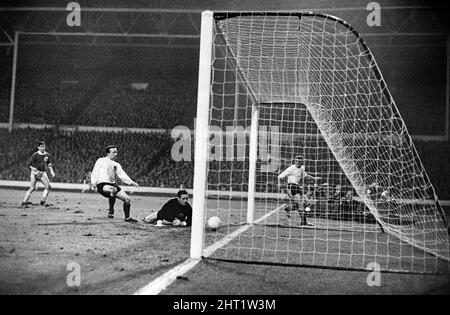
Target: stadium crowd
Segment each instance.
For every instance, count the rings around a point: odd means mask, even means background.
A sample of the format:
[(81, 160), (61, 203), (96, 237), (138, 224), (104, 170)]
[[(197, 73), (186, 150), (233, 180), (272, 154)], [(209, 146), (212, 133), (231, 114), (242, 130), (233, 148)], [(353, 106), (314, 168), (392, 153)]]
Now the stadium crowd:
[[(178, 188), (181, 184), (186, 188), (192, 188), (194, 169), (194, 161), (175, 161), (170, 154), (174, 141), (169, 134), (147, 133), (120, 133), (93, 131), (62, 132), (57, 129), (15, 129), (11, 134), (5, 129), (0, 129), (0, 180), (28, 180), (29, 174), (27, 165), (29, 157), (36, 149), (37, 141), (44, 140), (54, 161), (54, 168), (57, 175), (54, 181), (59, 182), (82, 183), (87, 179), (96, 159), (104, 154), (104, 146), (111, 144), (118, 145), (120, 162), (132, 178), (136, 178), (141, 186)], [(446, 142), (427, 142), (415, 141), (416, 148), (440, 199), (450, 199), (450, 176), (447, 159), (450, 153), (450, 144)], [(213, 161), (208, 164), (209, 170), (208, 188), (214, 190), (225, 190), (242, 191), (247, 189), (248, 175), (248, 163), (241, 161)], [(257, 177), (257, 191), (268, 192), (278, 191), (276, 173), (258, 172)], [(329, 188), (327, 199), (332, 198), (335, 188)], [(335, 183), (329, 182), (330, 186), (334, 187)], [(342, 188), (342, 193), (346, 194), (346, 189)]]
[(173, 142), (169, 135), (161, 134), (135, 133), (117, 133), (92, 131), (86, 132), (61, 132), (56, 129), (18, 129), (9, 134), (6, 129), (0, 129), (0, 163), (2, 167), (0, 171), (0, 180), (28, 180), (29, 174), (27, 165), (29, 157), (36, 149), (37, 139), (45, 139), (49, 153), (54, 161), (54, 167), (57, 177), (52, 181), (59, 182), (83, 183), (88, 176), (97, 158), (103, 156), (105, 145), (114, 144), (118, 146), (120, 162), (132, 178), (136, 178), (141, 186), (164, 187), (178, 187), (182, 181), (188, 186), (192, 185), (186, 181), (192, 180), (192, 175), (187, 177), (186, 167), (179, 167), (180, 173), (168, 162), (171, 146)]
[[(131, 87), (132, 78), (113, 78), (95, 83), (95, 89), (84, 82), (53, 83), (56, 81), (39, 84), (24, 82), (17, 85), (16, 92), (14, 116), (15, 122), (37, 124), (97, 126), (168, 129), (178, 125), (193, 127), (193, 121), (195, 105), (195, 81), (179, 81), (172, 79), (160, 79), (146, 80), (148, 88), (144, 90), (136, 90)], [(7, 123), (9, 115), (9, 90), (2, 88), (0, 96), (0, 120)]]
[[(146, 51), (134, 58), (116, 56), (108, 50), (107, 59), (101, 50), (92, 55), (80, 50), (76, 54), (64, 48), (58, 48), (64, 50), (54, 56), (70, 55), (74, 62), (68, 63), (61, 59), (57, 65), (53, 55), (42, 54), (44, 60), (37, 65), (34, 61), (34, 51), (28, 51), (29, 60), (24, 56), (19, 60), (15, 102), (14, 121), (25, 123), (84, 126), (171, 129), (180, 124), (193, 129), (196, 106), (198, 55), (179, 50), (154, 50), (148, 60)], [(193, 161), (175, 162), (171, 156), (171, 148), (174, 141), (169, 134), (149, 133), (116, 133), (95, 131), (83, 132), (60, 132), (57, 127), (53, 129), (16, 129), (10, 135), (5, 128), (0, 130), (0, 180), (28, 180), (27, 160), (35, 148), (37, 141), (45, 141), (55, 161), (56, 182), (84, 183), (97, 157), (103, 155), (104, 146), (114, 144), (119, 147), (119, 160), (132, 178), (136, 178), (141, 186), (164, 187), (193, 187)], [(397, 77), (404, 72), (393, 71), (387, 76), (390, 90), (410, 133), (428, 135), (442, 134), (445, 91), (442, 86), (436, 85), (439, 80), (425, 77), (418, 81), (415, 76)], [(419, 154), (439, 197), (443, 199), (450, 199), (450, 176), (447, 162), (450, 149), (449, 142), (415, 142)], [(248, 166), (243, 162), (210, 162), (209, 189), (241, 191), (247, 188)], [(9, 74), (5, 71), (0, 90), (0, 122), (8, 122), (10, 85)], [(275, 178), (266, 173), (257, 175), (258, 191), (274, 192), (278, 189)], [(219, 122), (235, 123), (235, 110), (215, 107), (214, 116)], [(249, 119), (250, 112), (242, 107), (238, 113), (239, 122)], [(261, 118), (271, 122), (274, 111), (261, 112)], [(145, 89), (133, 88), (132, 82), (144, 82), (149, 84)], [(234, 92), (226, 94), (221, 100), (235, 100)], [(416, 81), (417, 87), (405, 89), (406, 85)], [(120, 61), (122, 67), (114, 67)], [(143, 65), (138, 67), (136, 61)]]
[(142, 90), (133, 89), (130, 84), (133, 80), (130, 78), (123, 77), (111, 81), (101, 87), (100, 92), (94, 96), (91, 102), (79, 117), (74, 118), (73, 124), (77, 125), (98, 126), (116, 126), (123, 127), (169, 129), (177, 125), (185, 125), (193, 127), (193, 121), (195, 105), (195, 86), (193, 81), (169, 79), (154, 79), (146, 80), (148, 87)]
[[(76, 85), (64, 86), (55, 83), (53, 84), (48, 83), (37, 87), (33, 84), (26, 83), (17, 86), (15, 101), (15, 107), (14, 114), (16, 122), (39, 124), (70, 124), (71, 113), (77, 105), (78, 101), (83, 95), (83, 90)], [(35, 91), (38, 87), (39, 92)]]

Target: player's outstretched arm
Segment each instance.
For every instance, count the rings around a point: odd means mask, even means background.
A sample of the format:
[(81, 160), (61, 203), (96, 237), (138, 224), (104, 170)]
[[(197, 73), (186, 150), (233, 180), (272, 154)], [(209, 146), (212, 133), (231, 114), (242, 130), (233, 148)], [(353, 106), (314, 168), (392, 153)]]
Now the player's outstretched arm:
[(135, 187), (139, 187), (139, 184), (133, 181), (130, 183), (130, 185)]
[(128, 176), (120, 165), (117, 165), (116, 173), (119, 178), (125, 183), (132, 186), (139, 187), (139, 185)]
[(309, 178), (315, 181), (319, 180), (322, 178), (320, 177), (313, 176), (307, 173), (305, 173), (305, 178)]
[(278, 179), (280, 180), (284, 178), (290, 174), (292, 166), (290, 167), (289, 167), (280, 174), (278, 175)]
[(50, 175), (54, 178), (56, 175), (52, 167), (52, 166), (49, 165), (48, 168), (50, 172)]

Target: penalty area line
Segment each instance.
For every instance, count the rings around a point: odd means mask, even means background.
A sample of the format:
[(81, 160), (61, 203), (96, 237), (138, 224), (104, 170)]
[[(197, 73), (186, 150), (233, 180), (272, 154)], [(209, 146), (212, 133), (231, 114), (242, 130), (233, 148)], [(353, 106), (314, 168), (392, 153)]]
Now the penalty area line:
[[(201, 259), (188, 258), (187, 260), (173, 268), (154, 280), (144, 287), (137, 291), (134, 295), (156, 295), (167, 288), (171, 284), (180, 276), (181, 276), (196, 266), (201, 260)], [(245, 225), (219, 241), (208, 247), (204, 251), (203, 257), (208, 257), (212, 255), (215, 251), (224, 246), (234, 239), (240, 234), (248, 230), (252, 225)], [(254, 221), (254, 224), (258, 224), (284, 207), (285, 207), (285, 203), (270, 212)]]

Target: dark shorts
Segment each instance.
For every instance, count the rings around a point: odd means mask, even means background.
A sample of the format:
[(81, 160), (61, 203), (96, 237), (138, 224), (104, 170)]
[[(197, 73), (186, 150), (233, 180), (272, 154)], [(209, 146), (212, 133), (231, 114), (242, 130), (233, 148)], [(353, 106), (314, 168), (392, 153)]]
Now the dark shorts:
[(107, 183), (101, 183), (97, 185), (97, 192), (106, 198), (110, 198), (111, 197), (109, 193), (103, 191), (103, 187), (106, 186), (111, 186), (116, 188), (117, 189), (116, 193), (120, 191), (121, 191), (121, 189), (117, 184)]
[(293, 197), (294, 196), (298, 194), (303, 194), (303, 190), (302, 187), (297, 184), (289, 183), (288, 186), (287, 186), (290, 191)]

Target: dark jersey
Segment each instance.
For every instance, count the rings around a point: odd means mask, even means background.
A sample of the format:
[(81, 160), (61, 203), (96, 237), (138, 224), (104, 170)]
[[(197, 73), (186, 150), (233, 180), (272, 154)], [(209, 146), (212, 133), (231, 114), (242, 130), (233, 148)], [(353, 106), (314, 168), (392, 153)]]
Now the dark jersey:
[(188, 226), (190, 226), (192, 222), (192, 207), (187, 203), (183, 206), (178, 202), (178, 198), (173, 198), (166, 202), (163, 206), (158, 212), (157, 216), (157, 220), (161, 220), (172, 221), (177, 218), (179, 218), (179, 214), (183, 214), (186, 218), (185, 220)]
[(45, 152), (44, 154), (41, 154), (37, 152), (35, 152), (31, 157), (29, 163), (29, 165), (35, 168), (39, 171), (45, 171), (47, 166), (51, 166), (51, 162), (49, 153)]

